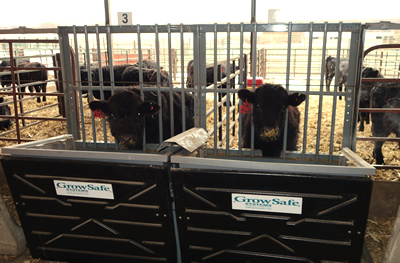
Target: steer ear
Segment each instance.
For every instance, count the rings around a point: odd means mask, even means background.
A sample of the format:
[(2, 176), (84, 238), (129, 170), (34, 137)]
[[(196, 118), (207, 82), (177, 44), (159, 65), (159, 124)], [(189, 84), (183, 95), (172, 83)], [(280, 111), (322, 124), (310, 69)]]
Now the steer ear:
[(96, 101), (91, 101), (89, 104), (89, 106), (92, 111), (99, 110), (107, 114), (109, 113), (108, 105), (106, 101), (94, 100)]
[(160, 106), (157, 104), (151, 101), (144, 101), (140, 106), (139, 111), (141, 114), (146, 115), (153, 115), (157, 114), (160, 110)]
[(238, 91), (238, 95), (240, 99), (244, 102), (246, 102), (246, 99), (249, 103), (253, 103), (255, 101), (254, 97), (254, 93), (251, 91), (247, 89), (241, 89)]
[(294, 93), (290, 95), (289, 94), (288, 100), (288, 104), (292, 106), (296, 106), (300, 105), (304, 100), (305, 102), (306, 96), (306, 95), (299, 93)]

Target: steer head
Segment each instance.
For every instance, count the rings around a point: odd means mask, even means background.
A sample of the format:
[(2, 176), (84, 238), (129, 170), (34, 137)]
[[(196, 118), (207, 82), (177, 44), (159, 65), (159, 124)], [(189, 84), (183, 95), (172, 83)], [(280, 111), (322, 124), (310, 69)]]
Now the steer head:
[(253, 115), (252, 121), (257, 131), (264, 140), (276, 140), (282, 131), (287, 108), (291, 106), (295, 107), (301, 104), (306, 99), (306, 95), (298, 93), (289, 94), (281, 85), (265, 84), (252, 91), (245, 89), (238, 90), (238, 96), (245, 104), (250, 103), (253, 107)]
[(130, 149), (135, 148), (140, 148), (142, 144), (142, 140), (145, 126), (145, 117), (152, 116), (158, 114), (160, 107), (159, 105), (151, 101), (144, 101), (139, 95), (132, 91), (128, 90), (124, 90), (117, 92), (110, 97), (108, 101), (90, 101), (89, 106), (92, 111), (102, 111), (108, 120), (112, 134), (115, 138), (117, 143), (122, 147)]
[[(89, 71), (87, 69), (83, 69), (80, 71), (81, 79), (81, 85), (84, 86), (88, 86), (89, 80)], [(92, 82), (93, 81), (95, 77), (95, 76), (93, 72), (90, 73), (91, 77)]]

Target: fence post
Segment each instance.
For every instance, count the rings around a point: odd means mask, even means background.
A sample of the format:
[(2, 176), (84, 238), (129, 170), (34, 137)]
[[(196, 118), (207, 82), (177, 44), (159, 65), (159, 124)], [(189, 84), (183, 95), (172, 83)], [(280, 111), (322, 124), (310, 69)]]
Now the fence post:
[[(62, 93), (64, 93), (63, 83), (62, 79), (62, 75), (60, 71), (56, 71), (55, 69), (54, 74), (54, 75), (57, 79), (57, 81), (55, 83), (57, 92)], [(64, 97), (57, 97), (58, 103), (59, 103), (58, 108), (59, 108), (59, 112), (64, 118), (65, 116), (66, 118)], [(57, 53), (55, 58), (53, 57), (54, 62), (53, 62), (55, 67), (60, 67), (61, 63), (61, 60), (60, 53)]]

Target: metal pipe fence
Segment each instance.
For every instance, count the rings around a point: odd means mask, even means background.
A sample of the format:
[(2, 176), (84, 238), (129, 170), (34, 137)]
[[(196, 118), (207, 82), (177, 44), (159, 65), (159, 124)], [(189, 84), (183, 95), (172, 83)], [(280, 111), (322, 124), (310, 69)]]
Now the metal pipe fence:
[[(1, 60), (9, 61), (11, 65), (8, 67), (0, 67), (0, 73), (3, 88), (0, 88), (0, 94), (7, 100), (1, 103), (0, 106), (5, 107), (11, 106), (12, 111), (11, 115), (2, 115), (3, 120), (7, 119), (12, 120), (13, 128), (10, 126), (8, 131), (2, 131), (0, 134), (0, 140), (7, 141), (11, 141), (19, 143), (33, 140), (21, 136), (21, 131), (30, 127), (46, 121), (65, 121), (66, 119), (60, 114), (53, 116), (40, 117), (36, 114), (44, 109), (54, 107), (59, 107), (60, 103), (56, 103), (45, 106), (38, 105), (36, 108), (25, 112), (24, 104), (27, 100), (38, 99), (43, 96), (51, 96), (64, 97), (63, 93), (58, 92), (58, 86), (57, 72), (61, 70), (60, 65), (56, 63), (55, 54), (50, 55), (41, 54), (41, 52), (25, 56), (23, 52), (14, 57), (15, 49), (20, 50), (22, 45), (37, 44), (43, 43), (53, 46), (58, 44), (58, 40), (19, 39), (11, 39), (7, 40), (0, 40), (0, 44), (7, 45), (9, 49), (8, 51), (9, 57), (2, 57)], [(20, 75), (44, 70), (48, 72), (53, 71), (54, 77), (47, 80), (27, 80), (21, 81)], [(21, 89), (37, 85), (46, 85), (51, 82), (57, 87), (55, 91), (43, 93), (37, 93), (34, 95), (28, 92), (21, 92)], [(26, 67), (18, 65), (19, 60), (29, 60), (45, 62), (48, 67)], [(8, 81), (3, 83), (5, 76)], [(51, 59), (51, 64), (47, 61)]]
[[(111, 81), (111, 87), (100, 86), (90, 81), (87, 87), (81, 84), (78, 59), (75, 59), (75, 70), (71, 69), (71, 60), (67, 51), (70, 44), (76, 50), (82, 47), (86, 53), (93, 52), (93, 46), (98, 46), (97, 53), (101, 53), (102, 39), (112, 38), (113, 42), (108, 48), (112, 58), (109, 62), (116, 63), (114, 46), (122, 34), (137, 45), (139, 62), (143, 60), (148, 41), (144, 44), (143, 39), (153, 39), (152, 45), (156, 48), (152, 57), (157, 63), (157, 82), (152, 88), (144, 87), (142, 79), (138, 86), (141, 91), (190, 93), (194, 93), (194, 108), (195, 126), (205, 128), (212, 137), (208, 146), (208, 154), (223, 154), (229, 156), (256, 156), (260, 154), (254, 144), (248, 150), (242, 147), (241, 115), (236, 110), (241, 104), (236, 97), (237, 91), (242, 88), (247, 88), (249, 80), (250, 88), (255, 89), (256, 70), (248, 79), (247, 63), (257, 66), (257, 51), (245, 62), (243, 56), (250, 53), (249, 44), (252, 40), (254, 52), (259, 48), (257, 34), (265, 33), (280, 34), (284, 33), (288, 38), (288, 45), (279, 56), (285, 58), (279, 61), (285, 78), (274, 83), (280, 84), (290, 92), (300, 92), (306, 94), (307, 100), (301, 114), (304, 125), (303, 135), (299, 152), (283, 152), (283, 158), (297, 158), (301, 160), (330, 161), (337, 159), (338, 149), (332, 145), (341, 140), (339, 148), (351, 146), (355, 136), (354, 131), (357, 121), (356, 117), (358, 89), (360, 81), (359, 76), (362, 65), (362, 40), (363, 26), (359, 24), (313, 24), (289, 24), (282, 25), (248, 24), (204, 25), (166, 25), (118, 27), (110, 26), (60, 27), (59, 32), (63, 65), (63, 80), (66, 88), (65, 93), (68, 98), (74, 98), (73, 93), (78, 92), (78, 101), (71, 100), (67, 108), (67, 119), (69, 132), (77, 139), (82, 138), (80, 142), (83, 148), (101, 148), (118, 149), (111, 136), (104, 129), (107, 125), (103, 119), (101, 131), (97, 131), (96, 121), (86, 113), (87, 109), (82, 101), (82, 94), (87, 90), (109, 90), (113, 92), (121, 88)], [(333, 91), (324, 91), (324, 62), (330, 52), (338, 54), (348, 54), (350, 61), (347, 89), (344, 93), (337, 90), (339, 84), (335, 82)], [(221, 63), (226, 69), (230, 69), (232, 57), (239, 57), (238, 66), (237, 81), (231, 82), (228, 77), (225, 81), (227, 89), (218, 88), (224, 81), (216, 79), (209, 85), (207, 78), (207, 64), (211, 62), (214, 69), (214, 77), (218, 76), (218, 67)], [(350, 47), (344, 50), (339, 40), (336, 49), (327, 51), (327, 40), (322, 42), (322, 49), (315, 51), (313, 34), (321, 34), (325, 36), (333, 32), (338, 35), (345, 34), (350, 36)], [(291, 40), (290, 36), (296, 32), (308, 33), (309, 46), (301, 52), (290, 45)], [(181, 73), (176, 82), (170, 82), (169, 86), (163, 87), (160, 81), (160, 66), (174, 73), (173, 65)], [(321, 135), (325, 124), (322, 123), (325, 101), (330, 101), (334, 105), (328, 121), (331, 131), (327, 138)], [(185, 67), (190, 59), (194, 59), (194, 89), (188, 89), (186, 85), (187, 71)], [(345, 101), (343, 119), (339, 118), (335, 108), (339, 96), (343, 96)], [(317, 120), (309, 120), (310, 108), (316, 101), (318, 105)], [(165, 51), (160, 48), (162, 36), (176, 41), (168, 41), (168, 47)], [(324, 152), (319, 149), (319, 144), (330, 144), (329, 150)], [(219, 44), (223, 38), (226, 44), (225, 51), (221, 54)], [(187, 56), (186, 45), (189, 40), (193, 56)], [(316, 136), (308, 134), (315, 121)], [(217, 101), (219, 95), (225, 95), (226, 103)], [(219, 106), (225, 116), (220, 118), (216, 112)], [(222, 127), (223, 136), (216, 136), (215, 131)], [(93, 63), (91, 56), (86, 56), (86, 65)], [(306, 66), (306, 70), (298, 72), (299, 64)], [(143, 150), (153, 149), (151, 145), (144, 144)], [(77, 77), (77, 82), (73, 85), (72, 71)], [(164, 65), (163, 54), (167, 54), (168, 62)], [(82, 45), (79, 39), (86, 39), (86, 44)], [(308, 147), (311, 143), (318, 146), (314, 148)], [(342, 128), (338, 128), (337, 122), (342, 123)], [(236, 127), (236, 131), (230, 131), (230, 127)], [(235, 38), (235, 43), (229, 40)], [(99, 40), (94, 42), (89, 39)], [(81, 126), (81, 132), (77, 131)], [(76, 115), (80, 116), (77, 121)], [(337, 134), (341, 134), (339, 139)]]

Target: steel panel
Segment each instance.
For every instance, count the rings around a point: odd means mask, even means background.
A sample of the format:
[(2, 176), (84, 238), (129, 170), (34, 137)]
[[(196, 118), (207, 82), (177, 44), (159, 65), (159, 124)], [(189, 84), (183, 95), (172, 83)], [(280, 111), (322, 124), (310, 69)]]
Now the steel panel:
[[(12, 157), (3, 156), (1, 160), (21, 222), (31, 254), (35, 258), (73, 262), (176, 262), (176, 245), (175, 241), (172, 216), (169, 204), (168, 181), (166, 170), (163, 166), (152, 166), (110, 163), (97, 161), (59, 160), (52, 160), (44, 158), (34, 158)], [(54, 180), (60, 180), (107, 184), (112, 184), (115, 199), (91, 198), (57, 195), (54, 184)]]
[[(313, 262), (360, 262), (372, 185), (371, 179), (317, 175), (285, 174), (261, 172), (226, 171), (173, 168), (171, 172), (175, 196), (179, 235), (183, 262)], [(270, 195), (303, 198), (302, 214), (296, 214), (252, 211), (232, 209), (232, 193), (243, 194)]]

